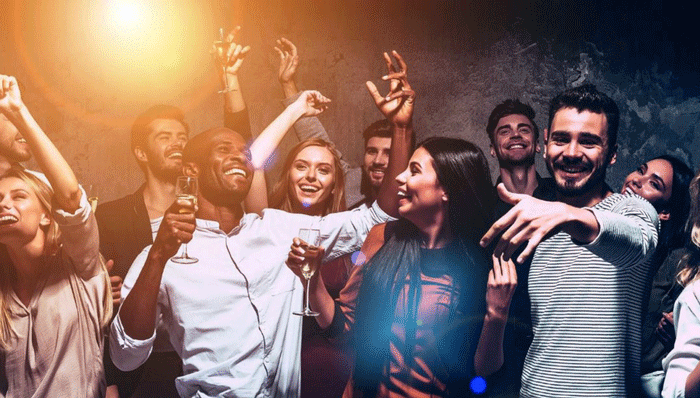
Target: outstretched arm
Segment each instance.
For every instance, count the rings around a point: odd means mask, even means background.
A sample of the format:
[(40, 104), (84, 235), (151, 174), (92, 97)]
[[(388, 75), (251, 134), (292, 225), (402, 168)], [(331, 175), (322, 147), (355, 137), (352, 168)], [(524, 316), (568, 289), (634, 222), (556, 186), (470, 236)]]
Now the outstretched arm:
[(390, 159), (387, 169), (377, 200), (378, 204), (385, 212), (393, 217), (398, 217), (398, 184), (395, 179), (407, 166), (412, 150), (411, 145), (413, 137), (413, 129), (412, 120), (415, 98), (415, 93), (412, 89), (407, 79), (407, 66), (403, 59), (395, 50), (391, 52), (398, 64), (394, 66), (392, 60), (387, 53), (383, 54), (387, 65), (388, 73), (381, 79), (390, 81), (390, 92), (384, 96), (380, 95), (375, 84), (368, 80), (366, 85), (376, 105), (380, 111), (391, 124), (392, 128), (392, 143), (390, 153)]
[(52, 142), (37, 123), (22, 100), (18, 84), (14, 77), (0, 75), (0, 112), (12, 122), (26, 140), (36, 161), (53, 187), (55, 200), (59, 208), (73, 214), (80, 206), (80, 201), (82, 194), (75, 176), (69, 165)]
[(567, 233), (576, 241), (584, 244), (592, 242), (598, 235), (600, 227), (594, 213), (588, 209), (571, 206), (561, 202), (551, 202), (539, 200), (528, 195), (508, 192), (501, 182), (497, 188), (499, 197), (507, 203), (514, 205), (512, 209), (493, 224), (482, 238), (481, 243), (482, 247), (487, 247), (502, 231), (503, 233), (496, 244), (494, 251), (495, 256), (503, 255), (505, 259), (510, 259), (514, 252), (522, 245), (527, 242), (527, 246), (515, 261), (521, 263), (532, 254), (541, 241), (554, 232), (560, 229)]

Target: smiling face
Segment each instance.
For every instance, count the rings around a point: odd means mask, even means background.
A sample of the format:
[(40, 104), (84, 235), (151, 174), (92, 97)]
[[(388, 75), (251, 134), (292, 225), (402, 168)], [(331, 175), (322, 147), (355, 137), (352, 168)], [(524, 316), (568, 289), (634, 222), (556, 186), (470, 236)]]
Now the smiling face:
[(323, 209), (327, 206), (335, 187), (335, 171), (334, 158), (328, 149), (317, 146), (308, 146), (299, 152), (292, 163), (289, 173), (289, 190), (292, 194), (290, 197), (296, 212), (313, 215), (322, 215)]
[(142, 162), (145, 162), (149, 170), (156, 176), (165, 180), (174, 180), (177, 176), (181, 175), (182, 161), (182, 151), (188, 139), (188, 135), (185, 127), (179, 121), (172, 119), (155, 119), (146, 126), (148, 133), (145, 149), (139, 147), (135, 148), (137, 159)]
[(9, 121), (5, 115), (0, 114), (0, 155), (4, 156), (14, 162), (21, 162), (29, 160), (32, 156), (27, 143), (13, 123)]
[(546, 135), (545, 160), (550, 173), (554, 177), (558, 193), (564, 196), (573, 197), (591, 193), (604, 185), (605, 174), (607, 166), (613, 164), (616, 158), (614, 151), (608, 146), (607, 123), (605, 114), (586, 111), (579, 112), (574, 108), (562, 108), (556, 112), (551, 124), (551, 129)]
[(249, 191), (253, 175), (253, 168), (250, 162), (250, 153), (244, 140), (239, 134), (226, 129), (221, 129), (206, 138), (207, 142), (203, 146), (206, 153), (202, 153), (201, 160), (197, 162), (200, 192), (207, 200), (215, 204), (239, 204), (245, 197)]
[(432, 156), (421, 146), (414, 151), (407, 168), (396, 179), (399, 185), (399, 214), (420, 227), (434, 220), (441, 220), (445, 218), (447, 213), (447, 196), (437, 177)]
[(368, 139), (365, 149), (363, 164), (363, 171), (366, 174), (371, 185), (374, 189), (378, 189), (381, 185), (388, 165), (392, 138), (388, 137), (375, 136)]
[(670, 199), (672, 194), (673, 172), (673, 166), (669, 161), (662, 159), (654, 159), (641, 165), (633, 172), (626, 177), (621, 190), (623, 193), (630, 192), (639, 195), (646, 199), (659, 210), (663, 209)]
[(516, 165), (529, 165), (534, 163), (535, 153), (540, 151), (535, 135), (534, 128), (532, 121), (524, 115), (517, 114), (513, 114), (504, 117), (499, 120), (496, 128), (493, 134), (493, 143), (490, 148), (491, 154), (497, 158), (501, 166)]
[(40, 227), (47, 227), (51, 222), (48, 212), (42, 205), (34, 190), (24, 181), (16, 177), (5, 177), (0, 180), (0, 242), (9, 246), (18, 245), (23, 245), (44, 234)]

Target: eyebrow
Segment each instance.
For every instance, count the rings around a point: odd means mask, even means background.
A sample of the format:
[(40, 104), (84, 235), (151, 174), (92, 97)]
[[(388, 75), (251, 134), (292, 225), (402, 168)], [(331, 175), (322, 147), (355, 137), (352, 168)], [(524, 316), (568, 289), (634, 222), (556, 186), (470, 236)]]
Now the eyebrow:
[[(533, 127), (531, 124), (527, 123), (518, 123), (516, 127), (518, 129), (525, 127), (530, 128), (528, 129), (533, 129)], [(509, 128), (511, 126), (508, 124), (503, 124), (505, 125), (501, 125), (496, 128), (496, 131), (499, 131), (505, 128)]]
[(409, 164), (409, 166), (415, 166), (419, 168), (421, 168), (421, 167), (420, 163), (419, 163), (415, 161), (411, 161)]
[(663, 188), (664, 192), (666, 190), (666, 186), (664, 181), (662, 177), (656, 173), (653, 173), (652, 176)]

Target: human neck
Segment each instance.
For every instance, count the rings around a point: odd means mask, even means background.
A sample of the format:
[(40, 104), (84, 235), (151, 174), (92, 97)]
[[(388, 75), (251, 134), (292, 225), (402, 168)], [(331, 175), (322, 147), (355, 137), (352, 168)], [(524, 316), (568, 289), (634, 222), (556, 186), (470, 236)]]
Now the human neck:
[(446, 219), (440, 213), (435, 216), (433, 220), (422, 224), (414, 222), (414, 224), (418, 227), (421, 240), (421, 247), (428, 249), (432, 249), (443, 248), (453, 240), (452, 232)]
[(167, 181), (156, 178), (154, 175), (150, 174), (147, 178), (143, 193), (144, 201), (148, 213), (149, 219), (155, 219), (163, 216), (168, 207), (170, 207), (175, 200), (175, 189), (173, 181)]
[(11, 282), (13, 289), (20, 300), (25, 306), (29, 305), (31, 299), (42, 276), (46, 270), (46, 264), (44, 260), (44, 236), (40, 233), (33, 240), (22, 245), (7, 245), (8, 254), (12, 262), (15, 273), (15, 277)]
[(508, 191), (514, 193), (532, 195), (538, 186), (537, 174), (534, 164), (519, 166), (511, 166), (508, 168), (500, 167), (500, 177), (505, 186)]
[(240, 222), (240, 221), (243, 216), (243, 211), (241, 202), (222, 205), (217, 205), (208, 200), (200, 194), (198, 196), (198, 210), (195, 218), (215, 221), (219, 223), (219, 228), (223, 231), (227, 233), (231, 232)]
[(612, 191), (608, 185), (603, 182), (591, 189), (579, 195), (567, 196), (569, 195), (563, 195), (558, 188), (556, 194), (557, 201), (559, 201), (575, 207), (590, 207), (597, 204), (612, 194)]

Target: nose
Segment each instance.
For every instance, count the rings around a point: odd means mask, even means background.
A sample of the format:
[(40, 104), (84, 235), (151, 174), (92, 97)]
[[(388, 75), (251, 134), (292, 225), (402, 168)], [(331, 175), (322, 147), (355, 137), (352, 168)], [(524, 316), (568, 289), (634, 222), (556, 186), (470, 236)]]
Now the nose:
[(316, 179), (316, 171), (314, 168), (310, 167), (306, 169), (305, 178), (308, 181), (315, 181)]
[(572, 140), (572, 141), (568, 143), (564, 151), (563, 155), (568, 158), (577, 158), (581, 157), (581, 152), (580, 152), (578, 143)]
[(11, 199), (9, 195), (4, 195), (0, 201), (0, 207), (7, 209), (11, 208), (11, 203), (12, 203)]
[(408, 169), (406, 169), (395, 178), (395, 181), (400, 185), (404, 185), (406, 182), (406, 176), (408, 172)]
[(634, 176), (631, 181), (632, 185), (633, 185), (637, 188), (641, 188), (643, 184), (643, 176)]

